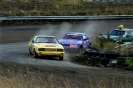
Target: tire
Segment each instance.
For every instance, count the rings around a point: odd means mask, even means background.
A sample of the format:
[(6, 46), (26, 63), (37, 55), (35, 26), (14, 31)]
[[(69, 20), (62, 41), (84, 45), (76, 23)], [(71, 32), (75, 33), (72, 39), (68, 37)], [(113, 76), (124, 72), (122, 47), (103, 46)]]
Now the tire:
[(89, 46), (91, 47), (87, 47), (90, 49), (94, 51), (100, 52), (99, 51), (99, 49), (95, 47)]
[(59, 61), (60, 59), (62, 62), (63, 58), (64, 57), (59, 57)]
[(119, 66), (123, 66), (121, 65), (125, 64), (125, 58), (127, 57), (118, 57), (117, 60), (117, 65)]
[(30, 49), (29, 47), (29, 54), (32, 55), (33, 55)]
[(106, 67), (109, 62), (109, 60), (108, 59), (100, 58), (99, 63), (101, 66), (102, 67)]
[(34, 57), (34, 58), (38, 58), (38, 56), (35, 50), (34, 51), (34, 55), (33, 53)]

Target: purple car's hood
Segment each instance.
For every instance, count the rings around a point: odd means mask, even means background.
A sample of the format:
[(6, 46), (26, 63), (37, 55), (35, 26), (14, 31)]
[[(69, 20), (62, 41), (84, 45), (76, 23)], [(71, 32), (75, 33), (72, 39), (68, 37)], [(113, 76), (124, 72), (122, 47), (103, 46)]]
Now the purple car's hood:
[(58, 41), (62, 44), (77, 44), (79, 42), (83, 42), (81, 40), (71, 39), (61, 39)]

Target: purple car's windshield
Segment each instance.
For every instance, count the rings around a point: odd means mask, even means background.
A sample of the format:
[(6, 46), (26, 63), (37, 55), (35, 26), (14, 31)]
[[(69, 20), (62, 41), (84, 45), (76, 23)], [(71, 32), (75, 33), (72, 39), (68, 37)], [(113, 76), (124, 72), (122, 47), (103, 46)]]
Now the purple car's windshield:
[(125, 31), (115, 30), (114, 30), (110, 32), (110, 35), (117, 35), (115, 36), (119, 35), (117, 36), (124, 35)]
[(62, 38), (65, 39), (71, 39), (82, 40), (82, 35), (80, 34), (67, 34)]

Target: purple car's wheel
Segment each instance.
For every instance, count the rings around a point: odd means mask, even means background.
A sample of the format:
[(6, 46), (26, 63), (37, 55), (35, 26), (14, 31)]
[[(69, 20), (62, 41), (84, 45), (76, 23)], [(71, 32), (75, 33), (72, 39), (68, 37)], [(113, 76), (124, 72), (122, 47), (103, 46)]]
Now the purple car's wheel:
[(81, 54), (83, 50), (82, 47), (80, 47), (77, 52), (79, 54)]

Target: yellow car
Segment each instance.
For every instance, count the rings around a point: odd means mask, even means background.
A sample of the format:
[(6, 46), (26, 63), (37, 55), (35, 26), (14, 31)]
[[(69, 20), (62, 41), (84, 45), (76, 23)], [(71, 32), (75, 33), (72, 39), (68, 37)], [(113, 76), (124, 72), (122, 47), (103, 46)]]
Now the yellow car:
[(42, 35), (38, 36), (34, 36), (31, 40), (28, 45), (29, 49), (29, 52), (32, 56), (33, 54), (35, 58), (39, 57), (40, 56), (48, 56), (55, 57), (59, 57), (59, 60), (63, 60), (64, 54), (65, 54), (63, 46), (60, 44), (55, 36), (49, 36)]

